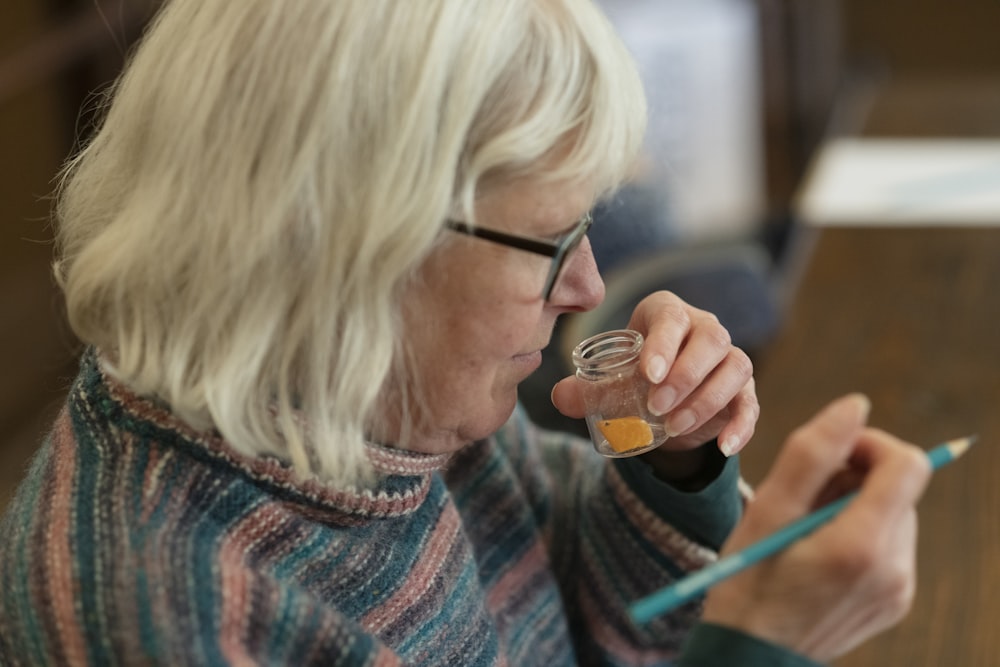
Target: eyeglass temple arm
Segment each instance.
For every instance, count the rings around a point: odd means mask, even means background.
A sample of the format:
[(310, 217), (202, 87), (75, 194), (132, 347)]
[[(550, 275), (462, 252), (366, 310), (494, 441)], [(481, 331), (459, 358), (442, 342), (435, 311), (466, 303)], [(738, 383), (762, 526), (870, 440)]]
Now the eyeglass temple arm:
[(451, 220), (447, 220), (446, 225), (449, 229), (480, 238), (548, 257), (555, 257), (559, 250), (559, 246), (549, 242), (511, 235), (494, 230), (472, 226), (462, 222)]

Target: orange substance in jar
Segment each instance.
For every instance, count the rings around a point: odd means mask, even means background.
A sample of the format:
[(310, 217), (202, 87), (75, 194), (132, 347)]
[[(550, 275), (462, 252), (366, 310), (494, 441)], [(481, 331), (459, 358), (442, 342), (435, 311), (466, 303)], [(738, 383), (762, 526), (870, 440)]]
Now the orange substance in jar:
[(653, 433), (648, 423), (640, 417), (625, 417), (598, 421), (597, 426), (613, 450), (619, 454), (650, 445), (653, 441)]

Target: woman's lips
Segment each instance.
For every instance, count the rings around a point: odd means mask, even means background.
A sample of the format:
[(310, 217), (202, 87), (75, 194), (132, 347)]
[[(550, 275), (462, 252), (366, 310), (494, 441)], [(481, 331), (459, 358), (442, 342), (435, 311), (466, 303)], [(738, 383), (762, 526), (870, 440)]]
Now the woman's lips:
[(542, 363), (542, 353), (539, 349), (532, 352), (515, 355), (512, 359), (518, 364), (527, 367), (532, 371), (536, 370)]

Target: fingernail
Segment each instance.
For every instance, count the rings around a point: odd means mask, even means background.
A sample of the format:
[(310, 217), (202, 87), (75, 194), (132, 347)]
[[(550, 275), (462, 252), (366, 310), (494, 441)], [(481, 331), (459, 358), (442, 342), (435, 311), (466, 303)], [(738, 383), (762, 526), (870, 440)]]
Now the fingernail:
[(658, 384), (666, 377), (667, 371), (667, 367), (666, 360), (661, 356), (655, 356), (650, 361), (647, 368), (648, 377), (651, 383)]
[(864, 394), (860, 393), (856, 393), (853, 397), (855, 401), (857, 401), (859, 405), (859, 409), (864, 419), (866, 420), (871, 410), (871, 400)]
[(672, 416), (666, 421), (665, 428), (669, 438), (685, 433), (693, 427), (696, 421), (696, 415), (690, 410), (683, 410)]
[(648, 407), (651, 413), (656, 416), (661, 416), (667, 413), (673, 406), (676, 399), (676, 390), (669, 386), (657, 388), (650, 398), (648, 403)]
[(729, 457), (737, 452), (739, 445), (739, 437), (734, 435), (729, 436), (719, 443), (719, 449), (724, 456)]

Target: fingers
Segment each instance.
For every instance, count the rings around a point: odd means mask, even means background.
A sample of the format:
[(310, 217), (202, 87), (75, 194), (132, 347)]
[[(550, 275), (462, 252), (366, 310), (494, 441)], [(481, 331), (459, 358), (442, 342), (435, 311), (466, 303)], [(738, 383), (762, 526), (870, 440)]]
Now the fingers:
[[(726, 457), (737, 453), (747, 444), (753, 435), (760, 411), (752, 376), (747, 380), (727, 384), (721, 373), (719, 378), (713, 378), (711, 385), (694, 392), (684, 406), (690, 405), (697, 417), (693, 428), (685, 430), (685, 437), (672, 437), (672, 449), (686, 449), (700, 445), (717, 438), (720, 450)], [(555, 385), (551, 394), (551, 402), (565, 416), (578, 419), (585, 417), (587, 412), (580, 380), (573, 375), (562, 380)], [(735, 394), (721, 410), (715, 406)]]
[(649, 394), (648, 409), (654, 415), (663, 417), (666, 430), (673, 436), (691, 434), (728, 407), (740, 420), (728, 430), (730, 450), (739, 450), (752, 433), (752, 426), (747, 424), (748, 419), (755, 421), (759, 412), (752, 384), (753, 364), (742, 350), (733, 346), (729, 333), (712, 314), (690, 306), (668, 292), (658, 292), (644, 299), (635, 310), (630, 326), (646, 332), (646, 342), (642, 354), (642, 368), (654, 387)]
[[(700, 372), (706, 372), (675, 404), (664, 419), (665, 429), (673, 436), (689, 433), (700, 426), (727, 406), (732, 407), (734, 399), (739, 398), (735, 407), (748, 407), (756, 420), (757, 406), (753, 382), (753, 366), (748, 356), (741, 350), (731, 347), (727, 355), (715, 363), (715, 367), (705, 370), (701, 368), (695, 373), (679, 371), (688, 378), (699, 378)], [(707, 364), (712, 357), (706, 354), (699, 359), (702, 364)], [(680, 363), (689, 355), (686, 349), (676, 363)], [(654, 414), (664, 414), (654, 409), (652, 403), (649, 410)], [(653, 391), (653, 399), (660, 389)], [(670, 375), (674, 375), (673, 368)]]
[[(712, 314), (690, 307), (671, 294), (657, 293), (642, 301), (637, 309), (631, 326), (646, 326), (646, 342), (642, 354), (642, 365), (647, 376), (656, 387), (649, 396), (649, 410), (655, 415), (662, 416), (675, 409), (721, 365), (734, 351), (729, 333)], [(639, 315), (655, 311), (656, 317), (647, 322)], [(743, 356), (734, 360), (745, 363), (750, 361)]]
[[(714, 315), (691, 306), (669, 292), (657, 292), (643, 299), (634, 311), (629, 327), (643, 333), (645, 340), (640, 359), (640, 369), (653, 386), (646, 400), (650, 414), (661, 419), (670, 437), (668, 448), (687, 449), (717, 438), (724, 454), (729, 455), (739, 451), (752, 437), (759, 411), (753, 380), (753, 363), (743, 351), (733, 346), (729, 334)], [(578, 379), (566, 378), (554, 386), (551, 398), (554, 405), (563, 414), (572, 418), (583, 418), (586, 412)]]
[(866, 638), (897, 623), (910, 609), (916, 589), (916, 551), (917, 517), (915, 507), (930, 478), (930, 466), (926, 454), (921, 450), (879, 430), (864, 429), (851, 456), (851, 464), (866, 471), (857, 496), (831, 524), (817, 533), (813, 553), (826, 561), (821, 574), (831, 587), (842, 592), (843, 598), (855, 601), (854, 609), (830, 617), (815, 626), (800, 646), (803, 652), (829, 661)]
[(834, 519), (794, 545), (713, 588), (706, 602), (703, 618), (736, 627), (826, 663), (903, 617), (913, 601), (916, 578), (915, 558), (917, 526), (915, 506), (929, 481), (930, 465), (925, 452), (889, 434), (866, 426), (870, 402), (858, 393), (833, 402), (788, 438), (777, 460), (723, 550), (730, 553), (760, 539), (794, 519), (798, 519), (839, 492), (857, 489), (857, 494)]
[(720, 450), (726, 457), (731, 456), (743, 449), (753, 436), (760, 413), (760, 409), (755, 390), (755, 381), (751, 378), (730, 405), (730, 419), (722, 428), (717, 436)]
[(930, 474), (929, 461), (922, 450), (882, 431), (864, 426), (871, 405), (863, 395), (853, 394), (833, 402), (788, 438), (770, 473), (758, 488), (755, 503), (770, 509), (766, 514), (769, 525), (757, 527), (765, 532), (802, 515), (850, 490), (859, 489), (859, 497), (849, 504), (837, 521), (847, 521), (858, 533), (876, 535), (889, 523), (899, 520), (913, 508), (927, 484)]
[(643, 332), (646, 340), (641, 356), (640, 366), (652, 384), (657, 385), (663, 382), (676, 359), (677, 354), (687, 337), (691, 324), (687, 304), (674, 295), (667, 292), (657, 292), (644, 298), (637, 306), (629, 322), (629, 328)]
[(880, 430), (866, 429), (857, 442), (854, 458), (862, 460), (867, 472), (856, 501), (850, 504), (845, 512), (849, 520), (874, 524), (899, 520), (914, 507), (926, 488), (931, 474), (930, 462), (924, 451)]
[(852, 394), (831, 403), (806, 424), (795, 431), (788, 438), (767, 478), (760, 485), (757, 496), (759, 500), (783, 508), (787, 516), (798, 516), (809, 510), (833, 477), (845, 467), (863, 431), (870, 409), (870, 402), (862, 394)]
[(558, 382), (553, 388), (551, 395), (551, 401), (560, 413), (570, 418), (581, 419), (585, 417), (587, 413), (583, 392), (579, 385), (581, 381), (574, 376), (569, 376)]

